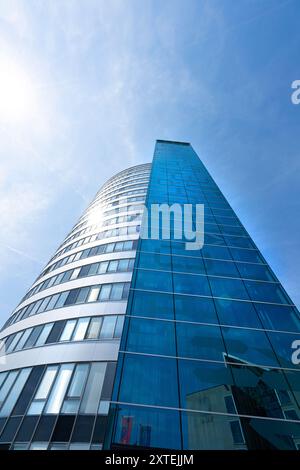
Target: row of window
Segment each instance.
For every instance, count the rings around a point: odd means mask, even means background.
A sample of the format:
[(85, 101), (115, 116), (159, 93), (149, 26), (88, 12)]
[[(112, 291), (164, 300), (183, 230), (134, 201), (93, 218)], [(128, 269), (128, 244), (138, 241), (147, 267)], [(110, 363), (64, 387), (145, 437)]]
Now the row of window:
[(112, 427), (113, 431), (112, 444), (113, 448), (135, 449), (139, 446), (143, 448), (153, 448), (193, 450), (270, 450), (300, 450), (299, 440), (300, 434), (300, 424), (282, 420), (273, 420), (264, 418), (246, 417), (237, 417), (226, 414), (216, 414), (209, 412), (180, 411), (156, 407), (136, 406), (123, 403), (112, 407), (115, 418), (115, 423)]
[[(107, 210), (110, 209), (115, 206), (119, 206), (122, 204), (127, 203), (131, 204), (134, 202), (141, 202), (145, 201), (145, 194), (141, 195), (143, 196), (133, 196), (123, 200), (119, 200), (119, 199), (99, 207), (100, 208), (94, 207), (90, 212), (90, 213), (81, 217), (78, 222), (85, 221), (83, 220), (89, 219), (94, 216), (94, 211), (98, 210), (107, 214), (113, 213), (115, 213)], [(70, 235), (64, 240), (63, 244), (68, 242), (79, 236), (80, 235), (77, 235), (82, 233), (81, 229), (80, 231), (71, 236)], [(120, 212), (121, 208), (121, 207), (117, 208)], [(73, 229), (71, 233), (74, 231)]]
[[(96, 362), (92, 363), (69, 363), (58, 365), (50, 365), (45, 368), (28, 368), (0, 373), (0, 418), (12, 415), (39, 415), (43, 413), (47, 415), (63, 413), (64, 414), (99, 414), (106, 415), (108, 411), (112, 381), (114, 374), (114, 363)], [(27, 390), (26, 403), (22, 398), (22, 391), (28, 384), (35, 374), (35, 381), (31, 384), (31, 389)], [(110, 380), (108, 385), (106, 374)]]
[[(265, 263), (258, 250), (254, 249), (243, 249), (247, 247), (235, 247), (212, 245), (208, 245), (204, 244), (203, 248), (199, 250), (187, 250), (185, 243), (177, 240), (160, 240), (142, 239), (140, 245), (141, 251), (145, 251), (160, 254), (165, 254), (180, 255), (186, 258), (211, 258), (217, 260), (239, 261), (248, 263), (265, 264)], [(231, 243), (228, 237), (226, 237), (227, 243)], [(241, 244), (241, 236), (238, 240), (238, 244)], [(213, 237), (212, 240), (218, 241), (219, 239)], [(232, 242), (233, 238), (231, 238)]]
[(132, 317), (129, 324), (129, 330), (126, 335), (127, 341), (126, 345), (121, 345), (121, 350), (137, 353), (169, 356), (202, 360), (207, 360), (223, 362), (226, 353), (228, 357), (228, 362), (240, 361), (265, 367), (296, 369), (300, 370), (300, 365), (292, 362), (292, 344), (295, 339), (299, 339), (299, 335), (274, 331), (268, 331), (229, 327), (230, 326), (207, 325), (182, 322), (165, 321), (145, 318)]
[(84, 213), (85, 214), (92, 210), (92, 209), (98, 205), (102, 205), (107, 203), (107, 202), (119, 200), (122, 198), (126, 198), (129, 196), (137, 194), (146, 194), (147, 188), (147, 186), (144, 186), (140, 189), (133, 190), (127, 191), (128, 190), (121, 191), (120, 189), (119, 194), (108, 197), (106, 197), (102, 200), (93, 200)]
[(230, 260), (223, 260), (201, 257), (191, 257), (187, 256), (152, 253), (141, 251), (139, 254), (139, 268), (150, 269), (161, 271), (165, 271), (182, 272), (188, 274), (195, 274), (216, 276), (242, 279), (257, 280), (268, 282), (275, 282), (277, 281), (267, 264), (253, 263)]
[(102, 197), (108, 194), (108, 193), (111, 194), (111, 190), (116, 190), (122, 188), (132, 187), (138, 185), (136, 184), (141, 185), (148, 184), (149, 178), (148, 174), (147, 176), (142, 176), (134, 178), (128, 178), (127, 181), (120, 181), (122, 182), (115, 181), (111, 183), (111, 185), (105, 188), (102, 188), (100, 197), (101, 196)]
[[(139, 225), (128, 225), (130, 226), (117, 227), (112, 229), (101, 231), (92, 235), (84, 237), (68, 245), (64, 248), (56, 252), (54, 256), (48, 261), (48, 265), (55, 259), (65, 253), (76, 248), (85, 244), (93, 242), (97, 240), (102, 240), (106, 238), (116, 237), (119, 236), (135, 234), (139, 232)], [(89, 229), (85, 229), (86, 233), (90, 231)]]
[[(100, 245), (77, 252), (71, 255), (61, 259), (55, 263), (49, 266), (40, 274), (39, 278), (52, 271), (65, 265), (82, 259), (107, 253), (136, 250), (137, 240), (129, 240), (127, 241), (113, 242), (111, 243)], [(136, 231), (136, 226), (131, 226), (133, 227), (132, 231)], [(127, 230), (127, 227), (123, 228)]]
[[(81, 233), (87, 233), (83, 231), (86, 229), (95, 229), (103, 225), (102, 221), (104, 217), (110, 217), (115, 214), (120, 213), (127, 213), (130, 211), (139, 210), (143, 209), (143, 205), (139, 204), (133, 204), (132, 202), (128, 205), (105, 211), (102, 210), (102, 208), (94, 208), (92, 212), (86, 216), (81, 218), (78, 222), (83, 221), (85, 225), (89, 223), (93, 220), (94, 221), (98, 219), (100, 221), (95, 224), (89, 225), (84, 229), (77, 231), (77, 225), (76, 227), (76, 231), (74, 234), (74, 228), (71, 233), (74, 235), (69, 236), (64, 240), (63, 244), (64, 244), (79, 236)], [(134, 198), (138, 200), (144, 201), (144, 197), (140, 198)]]
[(137, 177), (149, 175), (151, 171), (151, 163), (139, 165), (134, 169), (135, 168), (130, 168), (118, 173), (110, 178), (105, 182), (97, 193), (98, 196), (105, 189), (109, 186), (114, 184), (116, 182), (121, 182), (125, 179), (135, 180)]
[(132, 297), (131, 308), (131, 314), (135, 316), (139, 316), (170, 320), (174, 320), (196, 323), (219, 324), (247, 328), (276, 330), (281, 331), (300, 333), (300, 315), (296, 308), (284, 305), (276, 305), (264, 303), (256, 303), (226, 299), (216, 299), (176, 294), (166, 294), (155, 292), (139, 291), (135, 290)]
[(242, 280), (231, 278), (215, 277), (203, 275), (197, 275), (180, 273), (145, 270), (138, 270), (136, 274), (135, 287), (137, 289), (167, 292), (172, 292), (191, 295), (196, 295), (221, 298), (227, 298), (241, 300), (250, 300), (260, 302), (266, 302), (282, 304), (290, 304), (292, 303), (279, 283), (263, 281)]
[(65, 291), (49, 296), (31, 303), (17, 311), (12, 315), (4, 325), (3, 329), (12, 324), (31, 316), (47, 311), (72, 305), (86, 303), (95, 302), (118, 301), (127, 299), (130, 285), (130, 282), (124, 283), (120, 283), (93, 285)]
[[(234, 234), (232, 235), (227, 235), (219, 233), (209, 233), (205, 229), (204, 238), (204, 245), (214, 245), (234, 247), (247, 248), (255, 248), (250, 238), (246, 235), (239, 236)], [(56, 258), (60, 256), (66, 252), (71, 250), (79, 246), (101, 239), (110, 237), (137, 233), (137, 226), (129, 226), (127, 227), (120, 227), (110, 230), (102, 231), (97, 234), (92, 235), (81, 239), (67, 246), (63, 249), (57, 252), (49, 261), (49, 263)], [(45, 274), (44, 270), (40, 277)], [(193, 255), (193, 250), (190, 254)], [(174, 240), (175, 242), (179, 240)], [(207, 225), (204, 227), (207, 228)]]
[(127, 195), (131, 194), (135, 194), (131, 192), (138, 188), (140, 192), (142, 190), (147, 190), (148, 186), (148, 183), (144, 184), (139, 183), (137, 184), (133, 184), (129, 186), (129, 184), (126, 188), (122, 187), (122, 184), (119, 188), (109, 191), (108, 193), (102, 194), (94, 200), (92, 204), (98, 202), (102, 201), (107, 200), (107, 196), (112, 197), (116, 197), (117, 194), (119, 196), (127, 194)]
[(97, 195), (98, 195), (109, 186), (113, 186), (115, 182), (125, 182), (126, 178), (132, 181), (141, 176), (147, 176), (150, 174), (151, 168), (151, 163), (147, 164), (140, 165), (140, 168), (132, 169), (128, 169), (113, 176), (103, 184), (101, 188), (98, 192)]
[(23, 330), (8, 336), (2, 340), (3, 344), (1, 351), (1, 356), (22, 350), (41, 346), (58, 342), (92, 340), (104, 340), (120, 338), (123, 326), (124, 319), (124, 315), (105, 315), (107, 316), (90, 317), (86, 317), (43, 324)]
[(109, 273), (124, 272), (131, 272), (133, 268), (134, 262), (134, 257), (129, 259), (125, 259), (106, 261), (99, 262), (86, 265), (66, 271), (51, 277), (44, 281), (38, 284), (32, 289), (29, 290), (27, 294), (23, 297), (22, 302), (33, 295), (46, 289), (59, 284), (80, 278), (97, 275)]

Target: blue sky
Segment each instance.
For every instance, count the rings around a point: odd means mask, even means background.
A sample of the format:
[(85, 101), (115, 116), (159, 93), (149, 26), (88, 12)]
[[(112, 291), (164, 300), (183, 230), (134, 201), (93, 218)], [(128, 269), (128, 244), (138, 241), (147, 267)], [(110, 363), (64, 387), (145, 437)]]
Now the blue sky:
[(291, 103), (291, 82), (300, 78), (299, 48), (300, 44), (299, 14), (300, 2), (296, 0), (224, 1), (128, 0), (124, 1), (0, 0), (0, 97), (6, 97), (6, 85), (11, 79), (4, 64), (11, 63), (18, 81), (23, 76), (29, 85), (23, 119), (10, 118), (0, 99), (0, 212), (1, 222), (0, 245), (0, 321), (4, 321), (104, 181), (116, 172), (130, 165), (151, 161), (156, 138), (190, 141), (295, 302), (300, 305), (298, 282), (300, 272), (299, 239), (300, 107)]

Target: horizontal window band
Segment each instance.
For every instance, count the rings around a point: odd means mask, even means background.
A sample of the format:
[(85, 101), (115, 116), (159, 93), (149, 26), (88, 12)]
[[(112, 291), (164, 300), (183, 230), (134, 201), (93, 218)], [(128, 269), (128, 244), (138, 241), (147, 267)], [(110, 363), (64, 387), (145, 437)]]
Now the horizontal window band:
[(162, 272), (174, 274), (199, 276), (207, 278), (213, 278), (235, 280), (255, 282), (263, 283), (268, 284), (272, 284), (281, 285), (279, 281), (260, 280), (251, 278), (235, 277), (207, 274), (191, 272), (178, 271), (170, 270), (166, 270), (151, 268), (147, 268), (136, 266), (135, 271), (158, 272)]
[[(198, 358), (179, 356), (174, 356), (150, 353), (137, 352), (124, 350), (119, 349), (119, 354), (130, 355), (134, 355), (152, 357), (156, 357), (175, 360), (193, 361), (195, 362), (221, 364), (225, 366), (230, 365), (236, 367), (247, 367), (251, 368), (255, 367), (267, 371), (271, 370), (278, 371), (290, 371), (300, 373), (300, 368), (293, 368), (281, 367), (280, 365), (276, 366), (268, 365), (263, 365), (255, 363), (250, 362), (237, 364), (237, 362), (233, 360), (232, 361), (228, 360), (224, 361), (204, 358)], [(234, 358), (234, 356), (231, 357)]]
[(260, 328), (250, 327), (235, 325), (219, 323), (214, 323), (200, 322), (185, 320), (174, 319), (170, 319), (155, 317), (146, 317), (142, 315), (125, 314), (125, 318), (132, 319), (139, 319), (150, 320), (167, 322), (172, 323), (177, 323), (190, 324), (206, 326), (218, 327), (227, 328), (232, 328), (244, 330), (251, 330), (261, 332), (279, 333), (295, 335), (300, 335), (300, 329), (298, 332), (292, 331), (280, 330), (264, 328), (263, 326)]
[(170, 291), (163, 291), (159, 290), (147, 289), (136, 288), (130, 287), (131, 291), (159, 293), (163, 294), (176, 295), (181, 295), (185, 296), (206, 298), (210, 299), (229, 300), (242, 302), (255, 303), (271, 305), (274, 305), (292, 307), (296, 308), (297, 307), (293, 304), (287, 304), (255, 300), (247, 299), (235, 298), (227, 297), (211, 296), (195, 294), (186, 293)]
[(200, 414), (203, 415), (211, 415), (222, 416), (230, 418), (243, 418), (265, 420), (269, 421), (286, 423), (288, 422), (300, 425), (300, 420), (286, 419), (282, 419), (278, 418), (261, 416), (241, 414), (234, 414), (219, 412), (182, 408), (171, 407), (143, 404), (134, 403), (119, 401), (113, 401), (112, 399), (111, 404), (115, 405), (119, 405), (133, 407), (137, 407), (151, 409), (175, 411)]

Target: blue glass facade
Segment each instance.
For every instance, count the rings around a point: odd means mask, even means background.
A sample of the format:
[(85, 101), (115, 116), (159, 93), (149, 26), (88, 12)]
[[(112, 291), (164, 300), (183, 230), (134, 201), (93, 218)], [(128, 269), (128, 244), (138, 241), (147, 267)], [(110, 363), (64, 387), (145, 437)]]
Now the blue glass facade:
[(292, 361), (292, 342), (300, 337), (300, 316), (297, 310), (232, 209), (191, 146), (185, 143), (157, 141), (153, 161), (146, 203), (148, 208), (155, 203), (205, 204), (205, 232), (203, 249), (187, 251), (184, 240), (176, 240), (172, 231), (169, 240), (139, 240), (117, 366), (117, 370), (109, 418), (110, 430), (106, 444), (106, 448), (229, 449), (300, 449), (300, 369)]

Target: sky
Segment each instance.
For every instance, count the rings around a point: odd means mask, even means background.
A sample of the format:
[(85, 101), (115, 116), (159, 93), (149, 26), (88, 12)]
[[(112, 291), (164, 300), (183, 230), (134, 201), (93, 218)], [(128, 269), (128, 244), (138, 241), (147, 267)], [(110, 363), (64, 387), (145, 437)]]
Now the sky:
[(128, 166), (151, 161), (156, 139), (183, 140), (191, 143), (295, 303), (300, 305), (298, 281), (300, 274), (299, 238), (300, 178), (300, 105), (293, 105), (291, 83), (300, 78), (300, 33), (299, 24), (300, 4), (299, 0), (152, 0), (94, 0), (0, 0), (0, 324), (4, 322), (105, 180)]

